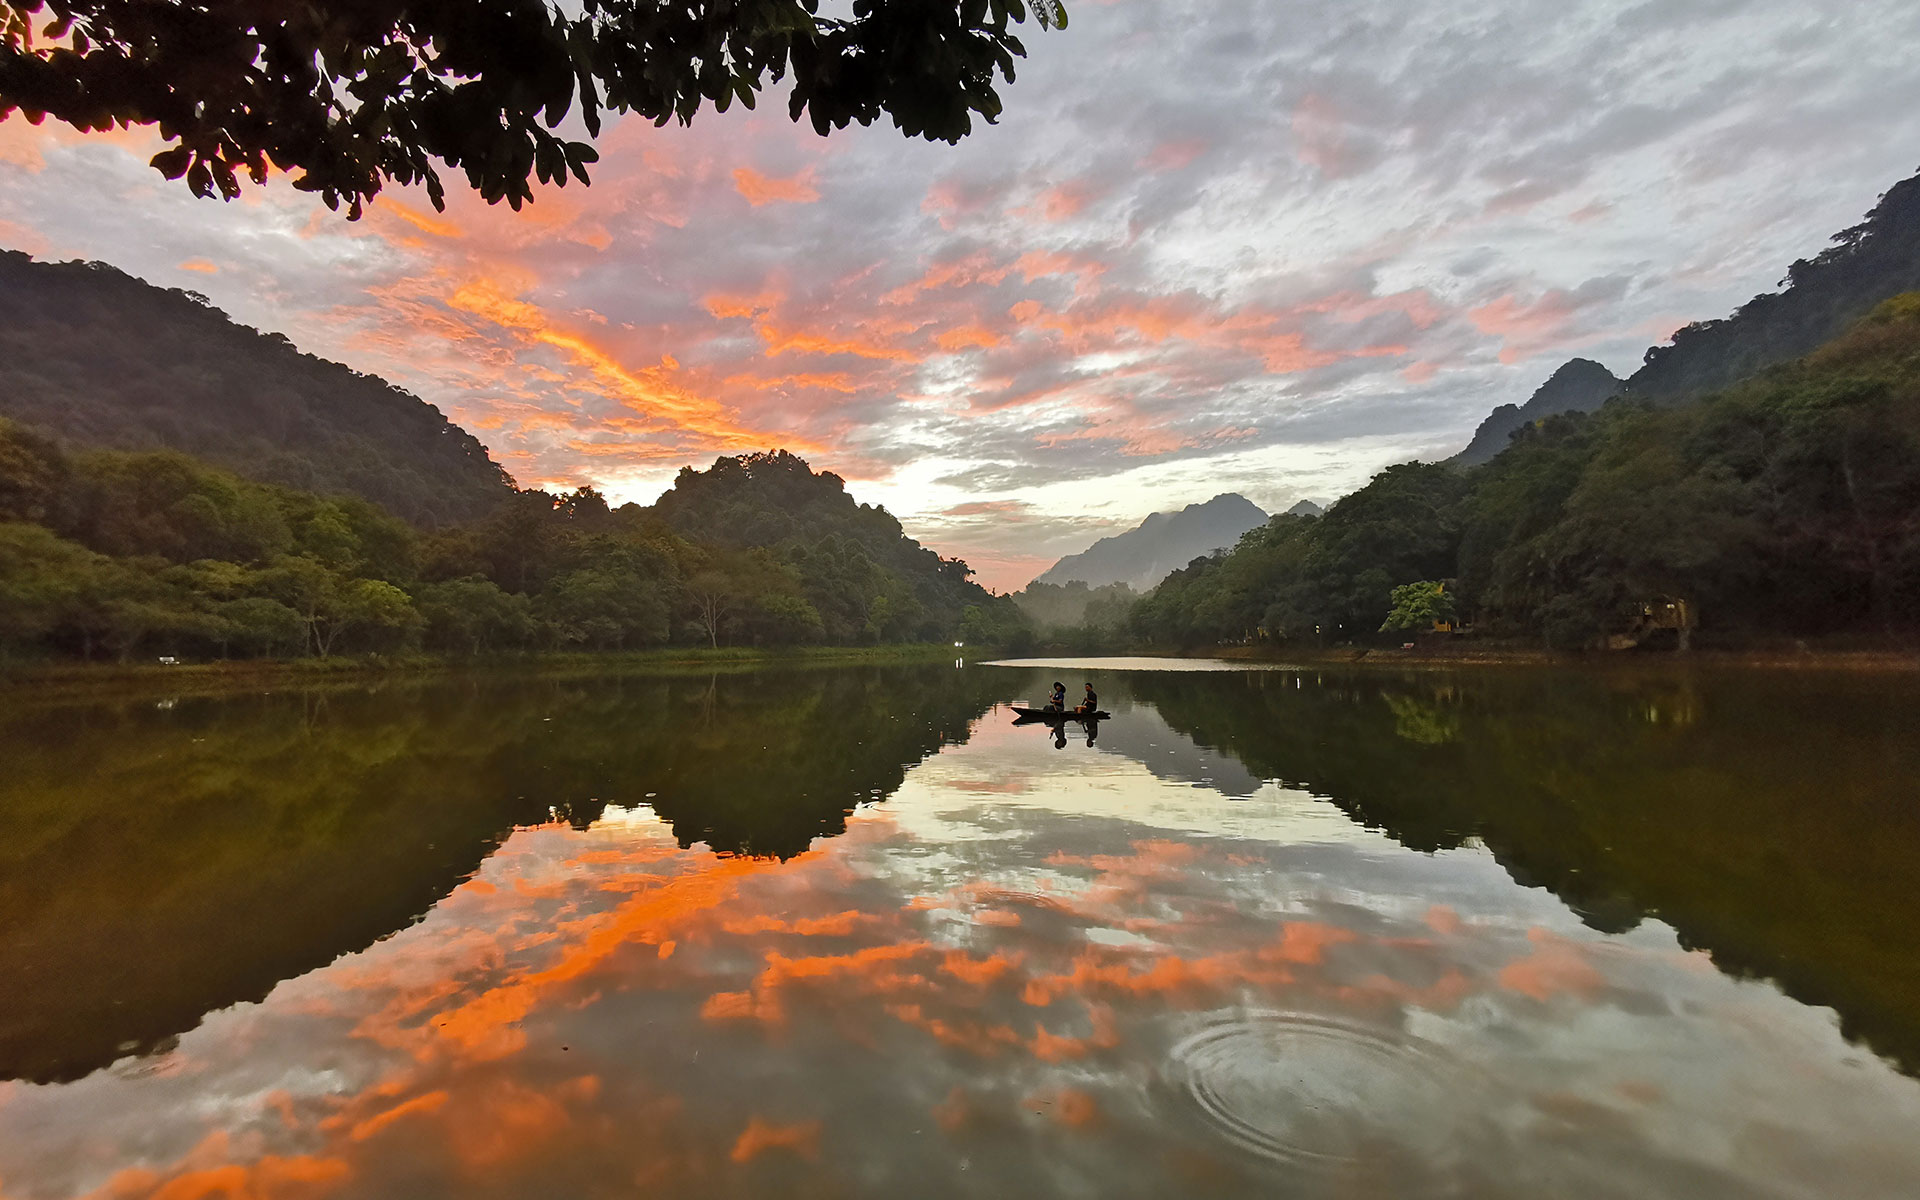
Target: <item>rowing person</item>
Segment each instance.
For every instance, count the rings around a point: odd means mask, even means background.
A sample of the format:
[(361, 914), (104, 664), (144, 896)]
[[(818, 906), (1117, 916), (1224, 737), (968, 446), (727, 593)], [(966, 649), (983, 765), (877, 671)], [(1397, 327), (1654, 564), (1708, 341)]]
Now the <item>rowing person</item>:
[(1091, 715), (1098, 712), (1098, 697), (1091, 683), (1087, 682), (1085, 686), (1085, 693), (1083, 703), (1076, 709), (1076, 713), (1082, 715)]

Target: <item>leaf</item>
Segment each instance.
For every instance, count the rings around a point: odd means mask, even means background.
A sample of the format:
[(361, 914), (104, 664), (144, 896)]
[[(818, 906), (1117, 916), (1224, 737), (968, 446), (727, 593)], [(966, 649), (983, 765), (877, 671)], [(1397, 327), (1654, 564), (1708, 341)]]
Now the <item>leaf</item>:
[(180, 146), (158, 153), (150, 159), (150, 166), (161, 172), (169, 180), (179, 179), (188, 169), (192, 162), (192, 153), (186, 146)]

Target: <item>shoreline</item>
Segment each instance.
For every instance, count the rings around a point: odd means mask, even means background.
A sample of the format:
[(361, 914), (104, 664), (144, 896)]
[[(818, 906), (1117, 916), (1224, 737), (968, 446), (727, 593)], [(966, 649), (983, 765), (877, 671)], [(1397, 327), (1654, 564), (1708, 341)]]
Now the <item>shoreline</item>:
[[(741, 672), (768, 668), (951, 664), (957, 657), (971, 663), (1003, 654), (982, 647), (957, 650), (949, 645), (916, 643), (858, 647), (710, 648), (686, 647), (628, 652), (544, 653), (472, 657), (432, 656), (232, 660), (176, 664), (49, 661), (0, 665), (0, 696), (30, 694), (35, 698), (62, 698), (129, 691), (202, 694), (253, 689), (314, 688), (467, 677), (509, 675), (556, 679), (704, 672)], [(1287, 649), (1265, 646), (1226, 646), (1203, 650), (1132, 650), (1107, 654), (1313, 668), (1406, 669), (1558, 669), (1597, 673), (1707, 669), (1800, 670), (1870, 674), (1920, 673), (1920, 652), (1833, 649), (1761, 650), (1702, 649), (1686, 652), (1561, 652), (1515, 646)]]
[(622, 674), (736, 671), (785, 666), (937, 665), (968, 655), (949, 645), (917, 643), (858, 647), (712, 648), (676, 648), (626, 652), (545, 653), (471, 657), (433, 656), (228, 660), (167, 665), (154, 662), (123, 663), (41, 662), (0, 666), (0, 696), (31, 690), (36, 699), (160, 686), (172, 693), (336, 685), (508, 674), (560, 679), (601, 677)]
[(1175, 657), (1205, 657), (1236, 662), (1355, 667), (1546, 667), (1600, 672), (1647, 669), (1666, 671), (1694, 667), (1772, 670), (1822, 670), (1865, 673), (1920, 672), (1920, 652), (1892, 650), (1792, 649), (1698, 649), (1685, 652), (1589, 651), (1556, 651), (1509, 646), (1417, 648), (1413, 650), (1370, 648), (1283, 650), (1278, 647), (1218, 647), (1208, 654), (1179, 654)]

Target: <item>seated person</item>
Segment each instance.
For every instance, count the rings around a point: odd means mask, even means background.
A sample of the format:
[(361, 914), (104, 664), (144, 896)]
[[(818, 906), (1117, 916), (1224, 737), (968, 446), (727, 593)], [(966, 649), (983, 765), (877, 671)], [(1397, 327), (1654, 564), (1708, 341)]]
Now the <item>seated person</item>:
[(1082, 703), (1075, 711), (1081, 714), (1091, 714), (1098, 711), (1098, 699), (1097, 694), (1094, 690), (1092, 685), (1089, 681), (1085, 686), (1085, 695)]
[(1046, 706), (1050, 711), (1064, 711), (1066, 692), (1064, 683), (1056, 681), (1053, 685), (1053, 689)]

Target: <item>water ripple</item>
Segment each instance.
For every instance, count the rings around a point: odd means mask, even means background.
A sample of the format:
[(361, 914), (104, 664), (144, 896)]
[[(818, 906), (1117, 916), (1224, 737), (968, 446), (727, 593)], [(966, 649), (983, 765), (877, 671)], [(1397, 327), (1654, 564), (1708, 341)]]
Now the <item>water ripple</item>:
[(1170, 1078), (1183, 1102), (1195, 1106), (1205, 1123), (1244, 1150), (1272, 1164), (1319, 1173), (1372, 1174), (1384, 1170), (1400, 1178), (1398, 1194), (1407, 1194), (1406, 1181), (1419, 1178), (1435, 1188), (1413, 1187), (1414, 1193), (1438, 1189), (1458, 1157), (1460, 1115), (1470, 1109), (1476, 1074), (1438, 1046), (1403, 1032), (1303, 1012), (1245, 1012), (1196, 1032), (1172, 1047)]

